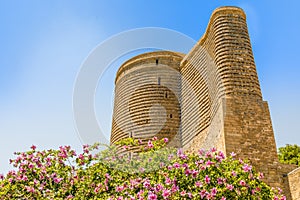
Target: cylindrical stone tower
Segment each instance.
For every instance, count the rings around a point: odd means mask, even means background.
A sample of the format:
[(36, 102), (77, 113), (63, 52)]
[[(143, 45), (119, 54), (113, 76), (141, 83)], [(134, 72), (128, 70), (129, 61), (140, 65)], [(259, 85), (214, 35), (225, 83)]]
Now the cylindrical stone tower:
[[(110, 140), (112, 144), (116, 142), (129, 137), (141, 139), (144, 143), (149, 139), (155, 136), (159, 138), (167, 137), (170, 141), (170, 145), (180, 147), (180, 98), (181, 78), (179, 70), (181, 61), (184, 55), (182, 54), (166, 51), (158, 51), (140, 55), (133, 58), (124, 63), (118, 70), (115, 81), (115, 92), (114, 107), (112, 125), (112, 132)], [(133, 153), (138, 149), (132, 149)]]

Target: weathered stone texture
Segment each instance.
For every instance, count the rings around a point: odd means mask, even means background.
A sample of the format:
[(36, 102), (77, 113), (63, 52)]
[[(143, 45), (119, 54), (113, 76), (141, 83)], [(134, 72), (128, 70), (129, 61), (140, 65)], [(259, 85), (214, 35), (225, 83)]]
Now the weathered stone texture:
[(296, 169), (288, 174), (289, 188), (290, 186), (291, 195), (293, 200), (299, 200), (300, 198), (300, 167)]
[(117, 72), (111, 143), (127, 137), (143, 138), (144, 142), (155, 135), (160, 138), (167, 137), (171, 140), (171, 146), (181, 147), (185, 150), (196, 151), (201, 148), (207, 148), (216, 147), (227, 154), (235, 151), (240, 158), (249, 159), (255, 168), (265, 174), (265, 180), (270, 186), (282, 188), (288, 199), (299, 199), (300, 187), (300, 169), (293, 171), (296, 167), (292, 165), (284, 165), (279, 163), (271, 120), (267, 102), (263, 101), (255, 65), (247, 26), (245, 13), (238, 7), (222, 7), (215, 10), (211, 17), (205, 34), (187, 55), (167, 51), (148, 53), (137, 56), (124, 63)]

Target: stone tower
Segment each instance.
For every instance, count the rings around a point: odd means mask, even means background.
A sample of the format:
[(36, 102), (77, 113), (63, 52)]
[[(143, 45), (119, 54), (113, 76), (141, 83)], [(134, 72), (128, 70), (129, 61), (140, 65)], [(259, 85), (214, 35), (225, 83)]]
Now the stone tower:
[[(115, 92), (114, 113), (112, 125), (111, 143), (130, 137), (142, 139), (143, 143), (156, 136), (160, 138), (168, 137), (171, 141), (170, 145), (180, 147), (180, 109), (180, 94), (181, 88), (180, 81), (181, 77), (180, 72), (180, 63), (183, 58), (183, 54), (166, 51), (158, 51), (137, 56), (124, 63), (118, 70), (115, 81)], [(134, 152), (137, 150), (131, 150)]]
[(246, 22), (246, 16), (242, 9), (235, 7), (222, 7), (215, 10), (212, 15), (205, 33), (191, 51), (186, 55), (178, 53), (165, 51), (148, 53), (137, 56), (127, 61), (118, 70), (115, 83), (115, 99), (112, 130), (111, 143), (127, 137), (141, 138), (145, 141), (153, 136), (164, 137), (169, 137), (172, 146), (181, 147), (188, 151), (195, 151), (201, 148), (217, 147), (228, 155), (232, 152), (236, 152), (239, 157), (249, 159), (256, 169), (265, 174), (265, 181), (272, 186), (282, 188), (289, 199), (300, 199), (300, 170), (297, 169), (290, 173), (296, 166), (279, 164), (277, 156), (277, 152), (269, 110), (267, 102), (263, 100), (258, 79)]

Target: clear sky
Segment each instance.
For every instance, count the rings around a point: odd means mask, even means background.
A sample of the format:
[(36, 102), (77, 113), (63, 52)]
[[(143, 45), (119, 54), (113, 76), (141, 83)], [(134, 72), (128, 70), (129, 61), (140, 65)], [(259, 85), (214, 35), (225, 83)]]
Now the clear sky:
[[(162, 0), (142, 1), (138, 0), (124, 1), (54, 1), (4, 1), (0, 2), (0, 131), (0, 172), (6, 172), (9, 168), (8, 159), (12, 157), (13, 152), (27, 150), (33, 143), (41, 149), (57, 148), (61, 145), (70, 145), (80, 151), (81, 143), (77, 134), (73, 117), (72, 104), (72, 93), (77, 74), (83, 61), (96, 46), (112, 35), (134, 28), (151, 27), (161, 27), (176, 30), (196, 40), (200, 38), (205, 30), (212, 11), (219, 6), (232, 5), (239, 6), (245, 10), (256, 64), (264, 99), (269, 103), (275, 136), (278, 147), (288, 144), (300, 144), (300, 107), (299, 103), (300, 95), (300, 67), (298, 62), (300, 42), (300, 14), (299, 10), (300, 2), (296, 0), (286, 1), (233, 1), (218, 0), (206, 1), (186, 1)], [(96, 114), (104, 133), (108, 136), (110, 132), (114, 79), (118, 64), (108, 69), (99, 84), (96, 96)]]

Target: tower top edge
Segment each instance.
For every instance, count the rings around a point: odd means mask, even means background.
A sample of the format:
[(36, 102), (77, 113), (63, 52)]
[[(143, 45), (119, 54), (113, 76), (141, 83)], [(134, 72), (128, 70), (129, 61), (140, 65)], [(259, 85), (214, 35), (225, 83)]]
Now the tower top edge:
[(149, 52), (140, 54), (131, 58), (123, 63), (119, 68), (116, 74), (115, 83), (118, 79), (118, 78), (122, 73), (127, 68), (133, 64), (139, 61), (155, 58), (171, 57), (176, 58), (181, 61), (184, 58), (185, 54), (179, 52), (167, 51), (152, 51), (154, 52)]
[(245, 20), (246, 20), (246, 15), (243, 9), (239, 7), (235, 6), (223, 6), (215, 9), (212, 13), (209, 20), (206, 30), (202, 36), (190, 51), (190, 52), (186, 54), (187, 55), (183, 58), (182, 62), (186, 61), (192, 53), (196, 49), (200, 46), (203, 46), (207, 38), (210, 31), (213, 26), (215, 20), (222, 16), (230, 14), (235, 15), (237, 15), (241, 17)]
[(245, 18), (246, 18), (246, 15), (243, 9), (239, 7), (235, 6), (223, 6), (216, 8), (213, 12), (211, 16), (211, 19), (217, 16), (223, 12), (236, 13), (242, 14), (240, 15)]

